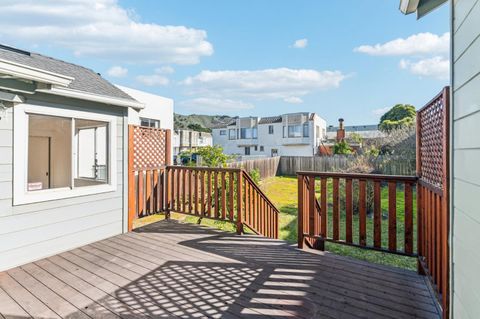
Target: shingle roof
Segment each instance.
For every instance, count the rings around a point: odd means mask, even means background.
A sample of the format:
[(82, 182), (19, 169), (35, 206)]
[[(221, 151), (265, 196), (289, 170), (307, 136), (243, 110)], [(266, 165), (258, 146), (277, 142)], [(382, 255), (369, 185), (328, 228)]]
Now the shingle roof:
[(19, 50), (13, 49), (0, 45), (0, 59), (2, 59), (51, 72), (75, 78), (70, 84), (68, 88), (88, 93), (136, 101), (136, 100), (112, 84), (92, 70), (78, 65), (66, 62), (49, 57), (40, 54), (27, 52), (23, 53)]
[(260, 119), (258, 124), (269, 124), (282, 122), (282, 117), (280, 114), (279, 116), (263, 117)]

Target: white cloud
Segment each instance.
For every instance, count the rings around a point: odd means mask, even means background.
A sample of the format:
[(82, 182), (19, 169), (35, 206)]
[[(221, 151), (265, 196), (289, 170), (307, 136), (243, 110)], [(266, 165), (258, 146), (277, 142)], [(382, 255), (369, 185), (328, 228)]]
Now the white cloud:
[(399, 68), (407, 70), (411, 73), (423, 77), (433, 77), (441, 80), (445, 80), (449, 78), (450, 63), (449, 59), (439, 56), (431, 58), (423, 59), (413, 62), (409, 60), (402, 59), (399, 64)]
[(154, 74), (152, 75), (140, 75), (136, 77), (136, 80), (141, 83), (147, 86), (164, 86), (169, 84), (169, 79), (166, 77), (158, 74)]
[(249, 109), (253, 109), (255, 105), (238, 100), (225, 99), (211, 98), (196, 98), (179, 102), (179, 105), (191, 111), (196, 112), (216, 112), (220, 111), (222, 112), (235, 111)]
[(285, 98), (284, 101), (291, 104), (299, 104), (303, 103), (303, 100), (302, 99), (298, 97), (293, 96), (291, 97)]
[(157, 68), (155, 69), (155, 73), (160, 74), (173, 74), (175, 71), (173, 67), (169, 66), (163, 66), (159, 68)]
[(372, 112), (374, 115), (381, 116), (391, 109), (391, 107), (383, 107), (385, 108), (374, 109)]
[(314, 92), (337, 88), (346, 77), (341, 71), (320, 71), (308, 69), (299, 69), (279, 68), (251, 71), (203, 71), (197, 75), (184, 80), (183, 83), (188, 89), (187, 93), (191, 95), (198, 95), (203, 97), (216, 98), (252, 98), (257, 100), (276, 99), (299, 102), (301, 97)]
[(100, 0), (96, 1), (82, 0), (59, 1), (55, 0), (28, 0), (24, 1), (8, 0), (1, 0), (0, 5), (0, 39), (14, 43), (23, 41), (31, 46), (42, 45), (47, 45), (65, 48), (73, 51), (77, 55), (85, 55), (106, 58), (123, 62), (193, 64), (198, 63), (202, 56), (210, 56), (213, 52), (213, 47), (207, 40), (207, 31), (181, 26), (161, 25), (153, 23), (140, 23), (134, 13), (121, 7), (116, 0)]
[(308, 39), (304, 38), (305, 39), (300, 39), (296, 40), (292, 46), (295, 48), (306, 48), (308, 44)]
[(450, 36), (449, 32), (445, 33), (441, 36), (426, 32), (428, 33), (420, 33), (412, 35), (407, 38), (399, 38), (382, 44), (370, 45), (362, 45), (354, 49), (355, 52), (358, 52), (376, 56), (399, 56), (427, 54), (432, 54), (437, 55), (449, 52)]
[(128, 69), (120, 66), (112, 66), (107, 72), (108, 75), (112, 77), (125, 77), (128, 73)]

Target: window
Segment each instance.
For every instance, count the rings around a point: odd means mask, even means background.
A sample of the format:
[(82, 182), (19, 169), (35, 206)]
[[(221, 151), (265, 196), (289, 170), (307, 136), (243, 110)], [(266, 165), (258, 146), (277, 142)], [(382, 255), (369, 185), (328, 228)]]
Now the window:
[(140, 125), (142, 126), (154, 128), (160, 128), (160, 120), (145, 118), (140, 118)]
[(245, 155), (250, 155), (250, 147), (245, 147)]
[(252, 128), (241, 128), (240, 131), (240, 139), (257, 139), (258, 137), (258, 131), (256, 127)]
[(24, 104), (19, 106), (14, 121), (15, 132), (14, 137), (14, 145), (25, 145), (25, 147), (17, 147), (14, 151), (14, 205), (30, 203), (99, 193), (116, 190), (117, 186), (116, 179), (117, 173), (116, 169), (117, 155), (116, 142), (117, 138), (116, 134), (117, 120), (114, 115), (105, 115), (94, 113), (42, 106)]
[(308, 123), (304, 123), (303, 126), (303, 137), (309, 137), (309, 123), (307, 122)]
[(257, 151), (258, 149), (258, 147), (256, 146), (254, 146), (254, 151)]
[(278, 149), (271, 149), (271, 156), (273, 157), (278, 156)]
[(75, 120), (75, 135), (77, 154), (75, 161), (75, 166), (74, 187), (79, 187), (107, 183), (108, 179), (108, 170), (107, 163), (108, 151), (107, 147), (108, 141), (107, 137), (108, 127), (108, 123), (88, 120)]
[(264, 152), (264, 146), (260, 146), (260, 152)]
[(289, 138), (302, 137), (302, 126), (300, 125), (289, 125), (288, 128), (288, 136)]
[(226, 135), (226, 130), (220, 130), (219, 135)]
[(229, 129), (229, 139), (231, 140), (235, 140), (236, 138), (236, 129)]
[(273, 125), (269, 125), (268, 128), (268, 134), (274, 134), (274, 126)]

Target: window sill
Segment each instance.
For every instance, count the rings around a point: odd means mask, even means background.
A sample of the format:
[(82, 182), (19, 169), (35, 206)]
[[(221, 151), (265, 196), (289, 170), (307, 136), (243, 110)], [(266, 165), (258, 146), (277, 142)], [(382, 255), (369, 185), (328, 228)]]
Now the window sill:
[(96, 194), (112, 192), (116, 191), (117, 187), (109, 184), (99, 185), (79, 187), (72, 189), (69, 187), (41, 190), (35, 191), (25, 192), (21, 194), (14, 194), (14, 198), (13, 203), (14, 206), (20, 205), (37, 203), (55, 200), (59, 200), (77, 197), (92, 195)]

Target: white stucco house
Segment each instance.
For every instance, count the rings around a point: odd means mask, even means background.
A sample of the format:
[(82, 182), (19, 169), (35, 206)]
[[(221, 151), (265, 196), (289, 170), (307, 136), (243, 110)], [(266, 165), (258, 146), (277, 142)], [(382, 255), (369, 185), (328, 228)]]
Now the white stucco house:
[(264, 156), (268, 157), (281, 156), (311, 156), (317, 154), (322, 141), (326, 139), (326, 121), (315, 113), (301, 112), (268, 117), (252, 117), (236, 118), (226, 125), (218, 126), (212, 129), (213, 144), (222, 146), (226, 154), (236, 154), (248, 156)]
[(178, 129), (174, 131), (173, 138), (173, 152), (174, 156), (175, 156), (182, 152), (187, 151), (194, 151), (201, 147), (209, 146), (213, 146), (213, 141), (212, 134), (207, 132), (200, 132), (188, 129)]
[(41, 55), (5, 46), (0, 47), (0, 271), (127, 231), (128, 185), (127, 181), (128, 123), (142, 124), (143, 118), (159, 122), (158, 127), (173, 127), (173, 101), (126, 88), (119, 89), (90, 69)]

